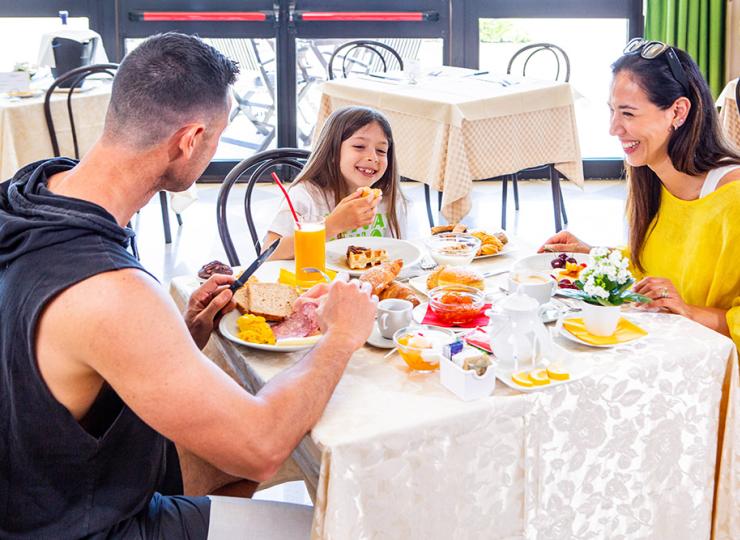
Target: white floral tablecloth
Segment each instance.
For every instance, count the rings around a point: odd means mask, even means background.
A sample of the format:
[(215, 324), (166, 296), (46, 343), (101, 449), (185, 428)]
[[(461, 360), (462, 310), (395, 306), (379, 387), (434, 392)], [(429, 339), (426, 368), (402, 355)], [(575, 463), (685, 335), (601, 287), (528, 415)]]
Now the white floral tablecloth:
[[(714, 522), (714, 539), (740, 538), (740, 419), (738, 396), (738, 356), (731, 340), (686, 319), (666, 314), (629, 312), (628, 316), (649, 332), (647, 338), (611, 349), (593, 349), (558, 338), (557, 342), (571, 353), (573, 360), (593, 369), (585, 379), (527, 395), (498, 384), (492, 397), (465, 404), (440, 385), (438, 374), (409, 373), (398, 356), (383, 359), (387, 351), (366, 347), (356, 352), (318, 424), (293, 455), (316, 492), (313, 538), (538, 539), (709, 539)], [(297, 360), (301, 353), (272, 354), (241, 347), (214, 335), (210, 353), (247, 387), (255, 389)], [(173, 279), (170, 292), (180, 306), (198, 283), (192, 276)], [(265, 279), (274, 278), (281, 263), (270, 263), (261, 270)], [(512, 263), (503, 256), (493, 263), (495, 267)]]

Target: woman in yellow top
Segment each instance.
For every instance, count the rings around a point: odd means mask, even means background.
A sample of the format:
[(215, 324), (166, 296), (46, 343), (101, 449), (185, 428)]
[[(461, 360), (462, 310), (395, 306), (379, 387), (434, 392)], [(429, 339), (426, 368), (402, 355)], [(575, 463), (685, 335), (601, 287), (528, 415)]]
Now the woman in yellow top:
[[(627, 214), (629, 225), (629, 254), (637, 283), (634, 290), (653, 299), (647, 306), (682, 315), (732, 338), (740, 349), (740, 156), (727, 145), (722, 137), (711, 93), (696, 64), (687, 53), (659, 42), (646, 42), (638, 38), (629, 43), (624, 54), (612, 65), (613, 75), (610, 98), (611, 120), (610, 133), (619, 138), (625, 153), (628, 184)], [(563, 251), (588, 252), (591, 247), (567, 231), (562, 231), (546, 241), (539, 251)]]

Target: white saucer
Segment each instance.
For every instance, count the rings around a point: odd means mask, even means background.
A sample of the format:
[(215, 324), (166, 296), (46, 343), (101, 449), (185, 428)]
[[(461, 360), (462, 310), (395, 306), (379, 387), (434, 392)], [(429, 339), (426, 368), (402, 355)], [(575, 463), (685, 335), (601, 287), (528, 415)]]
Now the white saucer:
[(388, 339), (382, 336), (376, 324), (375, 324), (371, 333), (367, 340), (367, 343), (377, 348), (390, 349), (395, 347), (395, 343), (392, 339)]

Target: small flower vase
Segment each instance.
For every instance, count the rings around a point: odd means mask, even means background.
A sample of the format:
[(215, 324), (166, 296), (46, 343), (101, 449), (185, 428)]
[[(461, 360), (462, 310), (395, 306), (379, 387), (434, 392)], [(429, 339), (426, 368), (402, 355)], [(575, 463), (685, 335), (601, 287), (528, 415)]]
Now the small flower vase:
[(596, 336), (610, 336), (615, 333), (620, 317), (620, 306), (610, 306), (594, 305), (583, 301), (582, 306), (583, 319), (587, 331)]

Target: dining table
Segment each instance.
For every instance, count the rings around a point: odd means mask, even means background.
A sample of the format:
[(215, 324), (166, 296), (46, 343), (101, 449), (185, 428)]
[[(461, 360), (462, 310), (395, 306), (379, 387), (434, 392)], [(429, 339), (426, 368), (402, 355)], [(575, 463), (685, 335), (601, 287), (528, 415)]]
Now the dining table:
[(451, 224), (459, 221), (472, 209), (471, 195), (474, 180), (488, 179), (534, 167), (551, 164), (565, 177), (579, 186), (583, 185), (584, 177), (574, 107), (574, 91), (568, 83), (520, 77), (447, 66), (423, 73), (411, 83), (404, 72), (374, 73), (351, 78), (331, 80), (323, 83), (315, 136), (333, 111), (346, 106), (365, 106), (377, 109), (386, 116), (392, 128), (400, 176), (426, 183), (442, 194), (441, 213)]
[(728, 141), (740, 152), (740, 112), (736, 100), (736, 93), (737, 79), (732, 79), (724, 88), (716, 100), (715, 104), (719, 109), (719, 116), (721, 129)]
[[(54, 155), (44, 113), (44, 88), (34, 85), (28, 97), (16, 97), (6, 94), (0, 95), (0, 182), (9, 179), (23, 166), (36, 161), (50, 158)], [(90, 80), (74, 92), (71, 100), (79, 151), (79, 155), (83, 157), (103, 132), (106, 113), (110, 99), (112, 86), (108, 80)], [(75, 155), (67, 104), (68, 89), (61, 88), (54, 92), (50, 99), (50, 107), (61, 155), (71, 157)], [(182, 193), (168, 193), (173, 210), (179, 214), (197, 199), (197, 189), (194, 185)]]
[[(594, 348), (565, 339), (554, 326), (549, 326), (555, 345), (586, 375), (569, 383), (527, 393), (498, 382), (490, 397), (464, 402), (441, 384), (439, 372), (425, 373), (411, 371), (396, 353), (366, 345), (353, 354), (318, 423), (293, 452), (314, 501), (312, 538), (418, 538), (439, 539), (584, 538), (725, 539), (740, 538), (740, 407), (737, 351), (731, 339), (678, 315), (632, 310), (622, 314), (648, 332), (644, 338), (608, 348)], [(249, 392), (256, 393), (273, 378), (299, 361), (305, 352), (268, 352), (239, 344), (214, 331), (205, 352)], [(533, 254), (535, 249), (513, 239), (500, 255), (473, 262), (478, 271), (505, 272), (491, 279), (492, 286), (503, 285), (516, 260)], [(169, 292), (181, 309), (200, 282), (195, 274), (172, 278)], [(294, 270), (294, 261), (269, 261), (257, 271), (260, 280), (275, 281), (281, 269)], [(417, 266), (407, 272), (422, 273)]]

